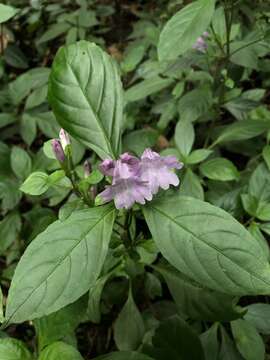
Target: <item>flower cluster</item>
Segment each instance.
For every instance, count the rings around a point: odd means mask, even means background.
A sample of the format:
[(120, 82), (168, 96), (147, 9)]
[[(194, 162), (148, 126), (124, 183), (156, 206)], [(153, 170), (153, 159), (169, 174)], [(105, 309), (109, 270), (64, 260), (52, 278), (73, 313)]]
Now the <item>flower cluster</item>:
[(204, 32), (196, 41), (197, 42), (193, 45), (193, 49), (197, 50), (204, 53), (206, 52), (208, 46), (206, 40), (209, 36), (209, 34), (208, 32)]
[(122, 154), (119, 159), (115, 161), (108, 159), (103, 161), (99, 168), (104, 175), (112, 177), (112, 185), (106, 187), (106, 188), (100, 195), (104, 202), (108, 202), (114, 199), (116, 208), (129, 208), (136, 202), (141, 204), (145, 204), (145, 200), (152, 200), (153, 195), (157, 193), (160, 188), (167, 190), (170, 185), (178, 186), (179, 182), (179, 179), (172, 169), (180, 169), (183, 165), (173, 156), (169, 156), (163, 157), (150, 149), (146, 149), (140, 159), (127, 153)]

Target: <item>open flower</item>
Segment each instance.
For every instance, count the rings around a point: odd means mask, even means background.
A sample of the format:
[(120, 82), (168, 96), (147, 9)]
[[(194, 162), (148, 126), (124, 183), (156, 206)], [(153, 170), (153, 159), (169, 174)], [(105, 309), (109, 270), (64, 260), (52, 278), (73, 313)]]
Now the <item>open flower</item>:
[(130, 208), (136, 202), (141, 204), (145, 204), (145, 200), (152, 201), (153, 194), (157, 193), (159, 188), (168, 189), (170, 185), (178, 186), (179, 180), (173, 169), (180, 169), (183, 165), (173, 156), (162, 157), (158, 154), (150, 149), (146, 149), (140, 159), (137, 158), (127, 153), (122, 154), (119, 160), (115, 161), (108, 159), (104, 160), (100, 166), (100, 169), (103, 174), (108, 176), (112, 176), (112, 185), (106, 187), (106, 188), (100, 195), (104, 202), (108, 202), (114, 200), (116, 208)]
[(183, 164), (178, 161), (175, 156), (169, 156), (163, 157), (158, 154), (150, 149), (146, 149), (143, 154), (141, 158), (141, 175), (140, 177), (142, 181), (146, 181), (152, 193), (155, 194), (158, 192), (159, 188), (166, 190), (168, 189), (170, 185), (179, 186), (179, 179), (177, 175), (171, 169), (182, 169)]
[(121, 155), (119, 160), (115, 161), (109, 160), (104, 160), (100, 167), (101, 172), (106, 175), (113, 175), (112, 185), (108, 186), (100, 195), (105, 203), (114, 199), (116, 208), (129, 208), (136, 202), (141, 204), (145, 204), (145, 199), (150, 200), (152, 199), (152, 194), (147, 184), (140, 179), (140, 160), (126, 153)]

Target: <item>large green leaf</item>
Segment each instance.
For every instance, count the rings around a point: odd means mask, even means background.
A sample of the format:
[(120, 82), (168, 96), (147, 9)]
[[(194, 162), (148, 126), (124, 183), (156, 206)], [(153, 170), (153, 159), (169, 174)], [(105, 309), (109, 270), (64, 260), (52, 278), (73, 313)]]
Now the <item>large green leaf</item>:
[(174, 195), (161, 198), (151, 202), (143, 209), (149, 228), (158, 247), (164, 256), (170, 263), (187, 276), (201, 284), (218, 291), (233, 295), (264, 294), (269, 294), (270, 288), (270, 266), (268, 262), (267, 255), (257, 242), (244, 227), (225, 211), (210, 204), (193, 198), (183, 197)]
[(83, 358), (80, 354), (74, 347), (63, 342), (55, 342), (49, 346), (44, 349), (41, 353), (38, 359), (39, 360), (83, 360)]
[(122, 126), (122, 87), (116, 64), (106, 53), (93, 43), (85, 41), (81, 41), (60, 49), (55, 57), (49, 82), (49, 100), (58, 121), (62, 127), (78, 140), (95, 151), (102, 158), (116, 158), (120, 150), (120, 142)]
[(31, 243), (22, 257), (16, 269), (8, 296), (6, 318), (7, 322), (20, 322), (47, 315), (56, 311), (79, 298), (83, 294), (93, 285), (99, 275), (106, 256), (113, 225), (115, 210), (108, 204), (107, 206), (76, 211), (64, 221), (57, 221), (52, 224)]
[(185, 52), (192, 47), (196, 40), (207, 28), (211, 20), (215, 7), (215, 0), (198, 0), (188, 5), (175, 14), (166, 24), (161, 33), (158, 46), (158, 52), (160, 60), (174, 59)]

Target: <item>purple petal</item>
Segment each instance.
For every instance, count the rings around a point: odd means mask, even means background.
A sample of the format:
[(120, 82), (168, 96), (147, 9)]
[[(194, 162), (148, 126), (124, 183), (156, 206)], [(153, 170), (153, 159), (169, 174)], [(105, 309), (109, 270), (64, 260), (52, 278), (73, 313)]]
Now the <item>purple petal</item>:
[(114, 199), (115, 205), (117, 209), (125, 208), (128, 209), (136, 202), (141, 204), (145, 204), (145, 198), (151, 200), (152, 196), (151, 192), (147, 185), (138, 179), (129, 178), (127, 179), (122, 179), (114, 184), (107, 187), (105, 191), (103, 191), (100, 195), (106, 202)]
[(71, 141), (70, 143), (70, 138), (68, 133), (62, 128), (61, 127), (59, 134), (60, 141), (63, 149), (64, 151), (66, 147), (68, 145), (70, 145)]
[(62, 147), (61, 143), (59, 139), (53, 139), (51, 145), (52, 143), (52, 148), (56, 158), (59, 162), (63, 163), (65, 160), (65, 156), (64, 151)]
[(162, 157), (158, 154), (154, 152), (150, 149), (146, 149), (143, 154), (141, 159), (141, 174), (140, 176), (141, 180), (147, 182), (152, 194), (156, 194), (159, 188), (168, 189), (170, 185), (179, 186), (179, 180), (176, 174), (171, 169), (179, 169), (184, 165), (173, 156)]
[(110, 159), (105, 159), (99, 166), (100, 171), (105, 175), (108, 176), (113, 176), (115, 165), (115, 161), (114, 161)]

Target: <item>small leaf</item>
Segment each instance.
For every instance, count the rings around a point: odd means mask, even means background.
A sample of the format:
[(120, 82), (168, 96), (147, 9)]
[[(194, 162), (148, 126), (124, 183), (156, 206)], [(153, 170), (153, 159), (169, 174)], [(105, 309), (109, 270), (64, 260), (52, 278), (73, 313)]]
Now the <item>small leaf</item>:
[(160, 91), (172, 84), (173, 79), (166, 79), (158, 77), (154, 77), (154, 78), (147, 79), (133, 86), (126, 91), (125, 96), (125, 100), (128, 102), (132, 102), (144, 99), (148, 96), (155, 93)]
[(201, 164), (200, 169), (201, 173), (208, 178), (212, 180), (227, 181), (238, 180), (239, 178), (239, 173), (237, 169), (233, 163), (229, 160), (225, 158), (213, 158), (215, 159), (208, 160), (208, 161)]
[(43, 350), (37, 360), (83, 360), (83, 358), (79, 352), (72, 346), (60, 341), (52, 344), (47, 347)]
[(3, 338), (5, 339), (0, 339), (0, 359), (3, 360), (33, 360), (33, 358), (31, 354), (23, 342), (12, 338)]
[(115, 342), (119, 350), (136, 350), (141, 343), (145, 330), (144, 323), (141, 314), (138, 309), (133, 299), (132, 292), (131, 288), (130, 288), (128, 297), (127, 301), (121, 311), (116, 320), (114, 328), (114, 336)]
[(7, 322), (13, 322), (17, 323), (37, 318), (54, 312), (78, 299), (95, 283), (103, 265), (106, 255), (114, 221), (114, 210), (110, 205), (87, 209), (74, 212), (64, 221), (57, 220), (33, 240), (21, 258), (14, 275), (9, 292), (7, 303), (6, 318)]
[(48, 180), (49, 176), (45, 173), (41, 172), (34, 172), (26, 179), (22, 185), (21, 184), (20, 190), (27, 194), (32, 195), (40, 195), (47, 191), (49, 187), (49, 183)]
[(181, 315), (185, 318), (190, 318), (195, 320), (216, 321), (230, 321), (242, 317), (245, 312), (245, 310), (235, 304), (238, 299), (220, 292), (213, 291), (201, 286), (195, 282), (189, 279), (171, 267), (159, 266), (153, 267), (162, 274), (176, 303)]
[(93, 43), (85, 41), (81, 41), (76, 43), (62, 48), (58, 51), (54, 60), (49, 82), (49, 87), (48, 98), (58, 122), (62, 127), (76, 139), (92, 149), (102, 158), (116, 158), (120, 151), (120, 143), (122, 128), (122, 114), (123, 110), (122, 99), (122, 87), (116, 64), (103, 50)]
[(77, 301), (71, 304), (48, 316), (43, 317), (39, 319), (34, 320), (34, 324), (38, 338), (38, 348), (41, 350), (52, 343), (56, 341), (63, 340), (69, 336), (74, 335), (74, 330), (84, 318), (86, 311), (87, 302), (87, 298), (88, 297), (84, 296)]
[(177, 147), (180, 152), (184, 157), (188, 156), (192, 148), (195, 138), (195, 134), (193, 125), (190, 121), (186, 120), (183, 120), (179, 119), (181, 120), (177, 123), (175, 130), (175, 142)]
[(7, 5), (1, 4), (0, 5), (0, 23), (2, 23), (8, 21), (8, 20), (16, 15), (18, 11), (19, 10), (15, 8)]
[(144, 354), (142, 354), (138, 352), (125, 351), (121, 351), (119, 352), (115, 352), (102, 356), (92, 359), (95, 360), (155, 360)]
[(215, 323), (205, 332), (200, 335), (200, 339), (202, 344), (206, 360), (218, 360), (219, 347), (218, 336), (218, 327), (217, 323)]
[(203, 161), (212, 154), (212, 150), (204, 149), (196, 149), (190, 153), (186, 159), (186, 163), (191, 165), (199, 163)]
[(30, 157), (26, 151), (21, 148), (17, 146), (12, 147), (11, 156), (11, 166), (13, 171), (17, 177), (17, 178), (22, 180), (26, 179), (29, 175), (31, 171), (32, 165), (32, 161)]
[(263, 154), (263, 158), (269, 170), (270, 170), (270, 145), (266, 145), (263, 149), (262, 156)]
[(166, 356), (166, 359), (174, 360), (185, 359), (190, 359), (203, 360), (205, 359), (201, 343), (199, 338), (193, 329), (183, 320), (179, 316), (175, 316), (163, 321), (156, 331), (152, 341), (154, 347), (153, 351), (157, 356), (158, 359), (165, 359), (165, 357), (160, 357), (158, 356), (161, 355)]
[(257, 331), (255, 327), (248, 322), (242, 319), (239, 319), (231, 322), (231, 327), (234, 339), (239, 352), (243, 355), (244, 359), (249, 360), (265, 360), (265, 346), (263, 341), (261, 337)]
[(181, 195), (183, 195), (193, 197), (202, 200), (204, 200), (204, 191), (199, 178), (191, 169), (187, 169), (184, 175), (182, 182), (182, 184), (180, 184), (180, 191)]
[(240, 141), (249, 139), (257, 136), (270, 129), (270, 123), (269, 119), (262, 118), (255, 120), (251, 119), (247, 119), (242, 121), (236, 122), (231, 125), (225, 126), (223, 130), (216, 140), (215, 140), (214, 144), (219, 144), (226, 143), (232, 141)]
[(256, 303), (247, 306), (247, 312), (244, 317), (244, 319), (253, 325), (259, 332), (263, 334), (268, 335), (270, 334), (270, 304), (262, 303)]
[(165, 25), (161, 33), (158, 46), (158, 54), (160, 60), (172, 60), (183, 54), (193, 46), (197, 39), (207, 29), (213, 15), (215, 7), (215, 0), (197, 0), (186, 6), (174, 15)]

